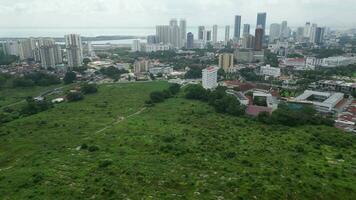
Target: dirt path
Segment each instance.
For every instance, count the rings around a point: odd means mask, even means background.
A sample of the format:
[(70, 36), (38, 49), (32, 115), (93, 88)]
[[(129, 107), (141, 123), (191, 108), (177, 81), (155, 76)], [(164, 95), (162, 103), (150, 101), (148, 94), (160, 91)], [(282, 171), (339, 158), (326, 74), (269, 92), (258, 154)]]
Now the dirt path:
[(95, 132), (96, 134), (99, 133), (100, 133), (111, 127), (120, 123), (126, 119), (133, 117), (133, 116), (141, 114), (145, 109), (146, 111), (146, 107), (142, 108), (138, 111), (137, 112), (130, 115), (125, 118), (126, 117), (118, 117), (117, 121), (116, 121), (113, 123)]

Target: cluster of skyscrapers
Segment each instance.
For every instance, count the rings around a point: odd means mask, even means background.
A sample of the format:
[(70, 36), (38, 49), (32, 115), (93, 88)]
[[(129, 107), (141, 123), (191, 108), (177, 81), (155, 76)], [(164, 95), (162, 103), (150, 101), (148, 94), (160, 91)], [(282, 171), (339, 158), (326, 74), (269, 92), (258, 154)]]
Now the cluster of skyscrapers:
[(18, 56), (20, 60), (32, 60), (41, 63), (42, 68), (48, 69), (51, 68), (56, 68), (56, 65), (64, 63), (63, 54), (66, 53), (66, 59), (69, 68), (74, 68), (82, 66), (83, 56), (83, 52), (82, 43), (80, 35), (75, 34), (65, 35), (65, 47), (66, 48), (62, 49), (61, 45), (57, 44), (54, 39), (50, 38), (32, 38), (16, 40), (12, 40), (6, 41), (3, 45), (3, 52), (8, 55), (13, 55)]
[(184, 47), (186, 43), (187, 27), (187, 25), (186, 20), (182, 19), (179, 21), (179, 25), (177, 19), (174, 19), (170, 20), (169, 25), (162, 25), (156, 26), (156, 32), (155, 39), (151, 36), (148, 42), (153, 43), (169, 44), (170, 45), (174, 48), (178, 49)]

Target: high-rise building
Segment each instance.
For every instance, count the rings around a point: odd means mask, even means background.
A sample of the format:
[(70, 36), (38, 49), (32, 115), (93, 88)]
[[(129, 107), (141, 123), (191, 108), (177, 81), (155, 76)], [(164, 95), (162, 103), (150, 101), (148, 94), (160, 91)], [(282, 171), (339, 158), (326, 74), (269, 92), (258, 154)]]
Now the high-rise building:
[(230, 53), (224, 53), (219, 55), (219, 67), (224, 69), (226, 72), (230, 69), (234, 67), (234, 54)]
[(237, 41), (240, 39), (241, 23), (241, 16), (237, 15), (235, 16), (234, 31), (234, 40)]
[(307, 22), (304, 28), (304, 36), (305, 38), (309, 38), (310, 37), (311, 27), (311, 23), (309, 22)]
[(193, 33), (189, 32), (187, 35), (187, 46), (186, 44), (187, 49), (193, 49), (194, 47), (194, 37)]
[(243, 35), (244, 37), (250, 34), (250, 24), (244, 24), (243, 27)]
[(274, 23), (270, 25), (270, 32), (269, 36), (270, 42), (274, 42), (277, 38), (278, 40), (281, 34), (281, 25), (276, 23)]
[(73, 68), (80, 67), (82, 64), (83, 58), (83, 54), (82, 43), (80, 35), (74, 34), (70, 34), (65, 36), (65, 40), (67, 55), (68, 66), (69, 68)]
[(304, 38), (304, 29), (305, 31), (304, 27), (298, 27), (296, 33), (296, 40), (299, 42), (303, 42)]
[(131, 48), (132, 53), (133, 52), (140, 52), (141, 50), (141, 45), (140, 40), (136, 39), (137, 40), (133, 40)]
[(263, 40), (264, 30), (260, 24), (256, 29), (255, 32), (255, 39), (254, 46), (255, 44), (254, 49), (257, 51), (261, 51), (263, 48)]
[(283, 21), (281, 25), (281, 30), (280, 37), (283, 38), (288, 38), (290, 35), (287, 21)]
[(169, 33), (169, 44), (175, 48), (180, 49), (182, 46), (182, 41), (180, 33), (180, 29), (179, 26), (173, 25), (175, 26), (170, 26)]
[(226, 26), (225, 27), (225, 45), (227, 45), (230, 40), (230, 26), (228, 25)]
[[(42, 68), (48, 69), (51, 68), (55, 68), (56, 64), (56, 56), (57, 48), (53, 39), (44, 39), (44, 38), (39, 40), (39, 48), (41, 63)], [(58, 61), (57, 62), (58, 64)]]
[(218, 28), (218, 25), (213, 25), (213, 42), (214, 44), (217, 43)]
[(177, 19), (174, 19), (170, 20), (169, 25), (162, 25), (156, 26), (156, 43), (161, 43), (165, 45), (169, 45), (174, 48), (179, 49), (183, 47), (185, 43), (186, 38), (182, 34), (186, 35), (186, 22), (184, 19), (180, 20), (180, 23), (178, 27), (178, 23)]
[(29, 39), (24, 39), (19, 41), (20, 53), (20, 59), (32, 59), (34, 58), (33, 53), (32, 47), (31, 44), (31, 40)]
[(324, 39), (325, 29), (326, 28), (318, 27), (317, 26), (315, 36), (315, 40), (314, 42), (319, 45), (323, 43)]
[(254, 47), (255, 37), (253, 35), (249, 34), (250, 35), (247, 35), (243, 38), (242, 43), (242, 47), (246, 49), (253, 49)]
[(186, 43), (187, 27), (187, 23), (185, 19), (181, 19), (179, 24), (181, 39), (182, 46), (184, 46)]
[(316, 34), (317, 24), (312, 24), (311, 28), (310, 29), (309, 42), (311, 43), (315, 43), (316, 41)]
[(257, 22), (256, 27), (257, 27), (261, 26), (263, 30), (263, 35), (262, 40), (264, 44), (265, 40), (265, 36), (266, 26), (266, 21), (267, 13), (258, 13), (257, 18)]
[(170, 26), (178, 26), (178, 22), (177, 19), (171, 19), (169, 23)]
[(207, 30), (206, 33), (206, 41), (211, 41), (212, 37), (212, 33), (211, 30)]
[(47, 69), (51, 68), (55, 68), (56, 62), (55, 64), (55, 59), (54, 46), (50, 45), (43, 45), (45, 46), (41, 46), (40, 48), (41, 64), (42, 68)]
[(217, 87), (218, 86), (217, 79), (217, 73), (219, 68), (217, 67), (213, 67), (213, 66), (202, 70), (202, 84), (205, 89), (213, 89)]
[(147, 36), (147, 44), (154, 44), (158, 43), (157, 40), (157, 39), (156, 35), (151, 35)]
[(160, 26), (156, 26), (156, 35), (157, 43), (159, 43), (168, 44), (169, 40), (169, 38), (170, 26), (168, 25), (158, 25)]
[(198, 29), (198, 40), (203, 40), (204, 39), (204, 35), (205, 27), (203, 26), (199, 26)]
[(257, 18), (257, 22), (256, 27), (261, 26), (262, 26), (262, 28), (265, 32), (266, 28), (266, 21), (267, 13), (258, 13)]

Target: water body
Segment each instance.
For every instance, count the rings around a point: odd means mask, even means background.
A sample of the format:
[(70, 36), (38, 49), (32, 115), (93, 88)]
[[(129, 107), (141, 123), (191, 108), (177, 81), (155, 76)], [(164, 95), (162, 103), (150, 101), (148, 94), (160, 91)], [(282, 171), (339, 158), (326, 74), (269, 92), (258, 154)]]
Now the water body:
[[(145, 37), (148, 35), (154, 35), (156, 31), (155, 27), (118, 27), (96, 28), (95, 27), (89, 28), (78, 28), (74, 27), (70, 28), (58, 28), (41, 27), (37, 28), (0, 28), (0, 37), (12, 37), (16, 38), (23, 37), (62, 37), (67, 34), (74, 33), (82, 35), (87, 37), (106, 36), (118, 35), (125, 36), (134, 36)], [(103, 44), (107, 43), (116, 44), (131, 44), (133, 40), (112, 40), (110, 41), (96, 41), (91, 43), (96, 44)], [(224, 41), (225, 36), (225, 27), (221, 25), (218, 29), (218, 40)], [(198, 31), (198, 27), (187, 27), (187, 32), (192, 32), (197, 39)], [(233, 35), (233, 28), (231, 25), (230, 30), (230, 37), (234, 36)], [(212, 27), (205, 26), (207, 30), (212, 30)], [(252, 35), (252, 29), (251, 32)]]

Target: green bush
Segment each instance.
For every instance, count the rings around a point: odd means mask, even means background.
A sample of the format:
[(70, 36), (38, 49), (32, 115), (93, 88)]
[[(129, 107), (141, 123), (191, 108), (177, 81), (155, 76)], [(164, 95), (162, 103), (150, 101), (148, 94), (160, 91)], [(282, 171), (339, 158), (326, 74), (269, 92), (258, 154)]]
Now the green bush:
[(152, 103), (158, 103), (163, 102), (165, 98), (165, 94), (163, 92), (159, 91), (153, 91), (155, 92), (151, 92), (150, 95), (150, 99)]

